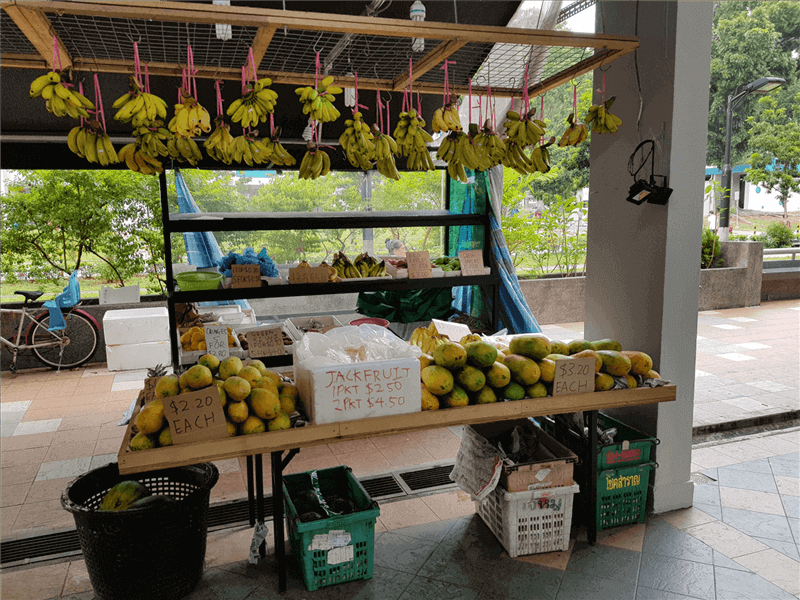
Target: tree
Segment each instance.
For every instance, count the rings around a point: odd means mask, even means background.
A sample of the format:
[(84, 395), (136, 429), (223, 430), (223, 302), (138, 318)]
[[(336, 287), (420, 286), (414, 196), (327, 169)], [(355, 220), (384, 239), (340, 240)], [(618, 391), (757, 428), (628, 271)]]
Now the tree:
[[(154, 272), (164, 259), (158, 179), (127, 171), (69, 171), (41, 170), (16, 172), (14, 190), (3, 196), (3, 218), (0, 237), (3, 249), (1, 269), (8, 276), (25, 269), (35, 276), (51, 276), (54, 270), (66, 275), (80, 266), (88, 254), (99, 258), (119, 283), (149, 267)], [(27, 194), (17, 188), (31, 190)]]
[(745, 171), (748, 181), (763, 185), (769, 192), (777, 191), (783, 210), (784, 220), (787, 216), (789, 194), (800, 192), (800, 92), (795, 99), (797, 103), (790, 110), (778, 108), (776, 99), (768, 95), (760, 99), (759, 103), (765, 108), (758, 118), (750, 117), (747, 122), (751, 125), (749, 147), (753, 152), (750, 158), (751, 167)]
[[(800, 73), (797, 58), (792, 55), (800, 46), (800, 3), (788, 1), (770, 2), (726, 2), (716, 2), (713, 29), (709, 108), (707, 164), (723, 166), (727, 99), (739, 87), (764, 76), (782, 77), (787, 80), (787, 88), (792, 86)], [(755, 97), (751, 95), (743, 99), (734, 111), (731, 144), (731, 165), (741, 164), (747, 160), (748, 130), (743, 126), (746, 118), (759, 110)], [(777, 93), (780, 106), (789, 105), (793, 96), (783, 91)]]

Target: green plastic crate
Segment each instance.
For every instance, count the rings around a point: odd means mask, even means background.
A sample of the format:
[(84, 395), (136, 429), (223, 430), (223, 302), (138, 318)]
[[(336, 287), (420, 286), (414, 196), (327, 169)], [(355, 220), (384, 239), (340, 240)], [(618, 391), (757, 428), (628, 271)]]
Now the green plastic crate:
[(618, 428), (614, 443), (605, 445), (599, 446), (597, 465), (598, 471), (609, 469), (614, 469), (647, 463), (651, 460), (651, 451), (654, 445), (659, 444), (659, 440), (604, 414), (598, 413), (598, 427), (603, 430), (613, 427)]
[(292, 495), (300, 491), (312, 489), (310, 471), (284, 476), (283, 480), (287, 525), (292, 552), (301, 568), (305, 585), (310, 592), (323, 587), (356, 580), (371, 579), (373, 574), (374, 542), (374, 526), (380, 512), (377, 502), (373, 501), (349, 467), (340, 466), (327, 469), (317, 470), (320, 490), (324, 496), (333, 491), (341, 495), (346, 494), (355, 502), (357, 511), (351, 514), (332, 517), (305, 523), (299, 520), (297, 511), (291, 499)]
[(648, 486), (651, 471), (658, 466), (655, 462), (618, 469), (610, 469), (598, 473), (597, 486), (597, 500), (596, 513), (597, 531), (622, 525), (641, 522), (645, 519)]

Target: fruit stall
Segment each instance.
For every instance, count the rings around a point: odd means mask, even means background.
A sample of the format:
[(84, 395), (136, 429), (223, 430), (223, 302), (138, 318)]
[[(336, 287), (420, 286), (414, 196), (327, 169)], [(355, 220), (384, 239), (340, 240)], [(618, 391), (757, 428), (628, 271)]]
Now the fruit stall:
[[(546, 131), (533, 110), (508, 110), (502, 123), (462, 124), (451, 97), (509, 98), (520, 104), (636, 50), (636, 37), (444, 23), (164, 1), (154, 15), (148, 2), (47, 2), (3, 3), (4, 66), (33, 75), (30, 93), (50, 124), (69, 118), (80, 124), (62, 130), (64, 142), (50, 153), (69, 168), (124, 168), (160, 178), (165, 233), (287, 228), (287, 215), (221, 214), (188, 215), (168, 214), (166, 168), (232, 169), (268, 165), (314, 180), (335, 169), (376, 170), (393, 179), (407, 171), (445, 168), (452, 181), (466, 181), (468, 171), (484, 171), (500, 164), (525, 173), (549, 171), (548, 146), (584, 144), (589, 128), (599, 135), (615, 133), (623, 121), (610, 112), (613, 96), (595, 105), (586, 115), (574, 115), (560, 131)], [(597, 479), (597, 411), (675, 401), (677, 387), (660, 378), (648, 356), (609, 340), (562, 342), (525, 334), (495, 338), (448, 336), (433, 328), (417, 332), (400, 359), (405, 378), (393, 377), (394, 401), (402, 394), (404, 409), (389, 415), (382, 404), (351, 418), (326, 419), (313, 375), (303, 381), (301, 355), (313, 334), (299, 335), (287, 325), (294, 371), (277, 375), (254, 355), (247, 359), (235, 327), (217, 323), (223, 351), (209, 354), (209, 333), (178, 326), (176, 306), (193, 302), (467, 285), (498, 286), (497, 266), (488, 248), (482, 250), (481, 274), (447, 276), (463, 267), (450, 260), (427, 264), (425, 277), (411, 277), (411, 266), (343, 256), (330, 265), (305, 265), (286, 281), (240, 286), (220, 275), (209, 289), (172, 288), (169, 298), (173, 358), (186, 351), (184, 377), (154, 379), (137, 408), (118, 455), (119, 473), (130, 475), (246, 455), (253, 480), (250, 493), (263, 522), (262, 454), (271, 454), (273, 518), (281, 589), (285, 589), (283, 470), (299, 449), (330, 443), (459, 425), (474, 425), (569, 413), (587, 413), (589, 482)], [(366, 228), (386, 222), (488, 227), (488, 216), (434, 211), (430, 214), (292, 214), (291, 227), (311, 229), (352, 220)], [(37, 164), (35, 142), (13, 156), (8, 166)], [(232, 26), (241, 46), (214, 41), (214, 25)], [(367, 354), (335, 369), (373, 368), (382, 361)], [(560, 379), (571, 363), (586, 368), (582, 384)], [(168, 417), (197, 400), (188, 428)], [(99, 49), (86, 47), (85, 38), (130, 40)], [(351, 114), (343, 115), (345, 90), (361, 90)], [(426, 52), (409, 56), (409, 46), (416, 40), (426, 41)], [(188, 29), (212, 43), (189, 45)], [(582, 492), (596, 505), (598, 491), (592, 484)], [(589, 521), (589, 540), (594, 541), (598, 524)], [(438, 149), (431, 147), (432, 133), (442, 134)], [(168, 242), (167, 279), (173, 280)], [(311, 120), (311, 140), (301, 137)], [(110, 110), (104, 115), (101, 89)], [(250, 278), (269, 278), (262, 269)], [(171, 109), (176, 86), (181, 96)], [(223, 97), (221, 82), (231, 82)]]

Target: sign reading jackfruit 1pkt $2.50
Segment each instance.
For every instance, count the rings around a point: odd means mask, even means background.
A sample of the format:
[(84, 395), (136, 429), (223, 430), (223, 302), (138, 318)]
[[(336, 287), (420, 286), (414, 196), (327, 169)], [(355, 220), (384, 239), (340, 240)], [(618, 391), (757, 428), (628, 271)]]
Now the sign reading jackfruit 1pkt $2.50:
[(594, 392), (596, 359), (590, 357), (588, 358), (582, 358), (560, 359), (556, 361), (555, 374), (553, 385), (553, 396), (591, 392)]
[(175, 445), (228, 437), (225, 413), (220, 400), (219, 391), (216, 385), (212, 385), (206, 388), (189, 393), (163, 398), (164, 416), (168, 422), (172, 436), (172, 440)]

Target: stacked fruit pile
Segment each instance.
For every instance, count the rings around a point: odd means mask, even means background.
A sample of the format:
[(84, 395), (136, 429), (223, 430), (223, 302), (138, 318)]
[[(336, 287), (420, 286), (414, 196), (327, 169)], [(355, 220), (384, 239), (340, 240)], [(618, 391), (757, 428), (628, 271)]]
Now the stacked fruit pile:
[[(180, 336), (180, 341), (182, 348), (185, 352), (194, 351), (203, 351), (207, 349), (205, 338), (205, 331), (202, 327), (194, 326)], [(228, 347), (232, 348), (236, 346), (236, 339), (231, 328), (227, 326)]]
[(642, 384), (643, 379), (660, 379), (660, 375), (652, 369), (652, 360), (647, 354), (637, 351), (622, 351), (620, 343), (609, 339), (592, 342), (580, 339), (568, 343), (550, 340), (542, 334), (527, 334), (514, 337), (509, 344), (492, 343), (472, 334), (457, 342), (437, 340), (431, 345), (428, 335), (412, 336), (412, 343), (420, 346), (426, 353), (421, 356), (422, 402), (423, 411), (441, 407), (454, 407), (528, 398), (538, 398), (552, 395), (552, 386), (556, 372), (556, 361), (560, 359), (592, 357), (595, 361), (595, 391), (605, 391), (618, 388), (635, 388)]
[(287, 429), (291, 427), (290, 415), (294, 413), (299, 396), (297, 388), (289, 382), (284, 382), (278, 373), (268, 370), (260, 360), (249, 361), (246, 367), (238, 357), (228, 357), (221, 361), (215, 356), (208, 354), (201, 357), (198, 362), (180, 375), (165, 375), (158, 380), (155, 390), (156, 399), (144, 406), (137, 416), (135, 422), (136, 433), (130, 441), (130, 450), (136, 451), (172, 445), (171, 432), (164, 416), (164, 405), (172, 401), (172, 397), (206, 388), (213, 385), (217, 388), (222, 405), (225, 410), (229, 436), (244, 435)]

